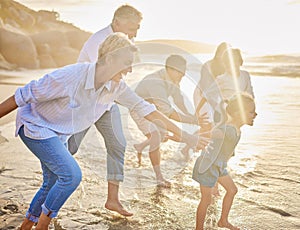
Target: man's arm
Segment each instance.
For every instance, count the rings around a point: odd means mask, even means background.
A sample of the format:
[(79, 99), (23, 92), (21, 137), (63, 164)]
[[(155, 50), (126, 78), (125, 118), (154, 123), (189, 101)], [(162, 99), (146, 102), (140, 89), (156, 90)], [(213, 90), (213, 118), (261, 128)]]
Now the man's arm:
[(193, 124), (198, 124), (198, 120), (196, 116), (189, 114), (183, 114), (177, 111), (173, 110), (173, 112), (169, 115), (169, 119), (170, 118), (173, 120), (184, 123)]
[(190, 114), (187, 108), (186, 107), (184, 100), (184, 97), (182, 96), (180, 88), (179, 87), (174, 90), (176, 91), (174, 91), (172, 96), (174, 100), (175, 105), (180, 109), (183, 114)]
[(173, 95), (174, 102), (177, 107), (181, 110), (181, 112), (177, 111), (174, 110), (170, 115), (169, 117), (174, 120), (185, 123), (200, 125), (202, 124), (206, 124), (208, 123), (207, 119), (208, 120), (207, 114), (202, 114), (204, 115), (199, 116), (199, 111), (196, 110), (200, 110), (206, 101), (202, 97), (203, 103), (201, 100), (201, 107), (196, 109), (195, 115), (191, 114), (187, 109), (184, 102), (184, 98), (181, 93), (179, 88), (177, 88), (175, 93)]
[(163, 114), (155, 109), (154, 105), (150, 104), (140, 97), (134, 92), (123, 82), (121, 82), (122, 86), (122, 93), (120, 93), (115, 101), (120, 104), (126, 107), (130, 110), (135, 110), (139, 116), (141, 116), (154, 123), (161, 127), (165, 128), (172, 133), (180, 138), (191, 146), (194, 146), (196, 150), (204, 148), (208, 141), (204, 138), (191, 135), (183, 131), (179, 128), (173, 123)]
[(16, 103), (14, 95), (10, 97), (0, 104), (0, 118), (1, 118), (6, 115), (13, 111), (14, 110), (18, 107)]
[(205, 148), (208, 142), (208, 139), (200, 136), (197, 136), (191, 135), (177, 127), (174, 123), (169, 120), (165, 115), (158, 111), (154, 111), (149, 114), (145, 116), (146, 119), (156, 124), (157, 125), (167, 129), (167, 130), (171, 132), (181, 141), (182, 141), (195, 148), (195, 150), (199, 150)]

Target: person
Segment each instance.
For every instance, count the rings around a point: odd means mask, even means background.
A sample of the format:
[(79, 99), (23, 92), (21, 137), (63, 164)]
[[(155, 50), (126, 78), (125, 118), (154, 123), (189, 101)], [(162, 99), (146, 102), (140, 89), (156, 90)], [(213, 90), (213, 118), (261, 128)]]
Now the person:
[[(180, 90), (180, 82), (185, 74), (186, 68), (186, 61), (181, 55), (170, 55), (165, 62), (165, 67), (143, 78), (138, 84), (135, 90), (136, 93), (147, 101), (154, 104), (160, 112), (161, 112), (171, 119), (180, 122), (194, 124), (198, 124), (198, 120), (196, 117), (189, 113), (184, 103), (184, 99)], [(152, 166), (156, 176), (157, 184), (163, 187), (170, 187), (171, 183), (163, 177), (160, 167), (161, 154), (160, 151), (160, 144), (166, 137), (166, 133), (165, 129), (157, 127), (142, 117), (138, 116), (135, 111), (131, 111), (131, 115), (138, 127), (147, 138), (146, 140), (141, 143), (133, 145), (137, 151), (139, 164), (141, 163), (141, 157), (143, 149), (149, 144), (149, 155)], [(169, 97), (173, 98), (174, 103), (181, 111), (176, 111), (170, 102)]]
[(218, 76), (216, 81), (219, 88), (222, 96), (224, 100), (227, 100), (235, 94), (239, 92), (246, 92), (254, 98), (254, 94), (249, 73), (245, 70), (241, 70), (241, 68), (243, 61), (240, 50), (238, 49), (229, 48), (222, 54), (222, 60), (224, 67), (224, 74)]
[(200, 156), (196, 160), (193, 170), (193, 174), (192, 178), (200, 184), (201, 199), (196, 212), (196, 230), (203, 230), (204, 228), (205, 218), (208, 206), (211, 204), (213, 188), (217, 182), (225, 188), (226, 193), (223, 199), (221, 216), (217, 226), (220, 227), (235, 230), (241, 229), (232, 225), (228, 220), (229, 213), (233, 202), (234, 197), (237, 192), (237, 188), (227, 171), (227, 162), (229, 159), (240, 138), (240, 128), (244, 125), (253, 125), (253, 121), (256, 116), (254, 99), (249, 95), (244, 93), (233, 96), (228, 102), (226, 109), (228, 116), (227, 122), (214, 127), (212, 131), (212, 138), (206, 149), (202, 151)]
[[(200, 117), (205, 113), (208, 118), (206, 124), (203, 124), (200, 128), (195, 134), (198, 133), (207, 134), (209, 137), (209, 132), (216, 123), (221, 122), (220, 114), (223, 114), (221, 109), (222, 99), (219, 89), (216, 83), (217, 76), (223, 74), (225, 71), (222, 60), (222, 56), (225, 51), (230, 46), (227, 42), (223, 42), (218, 45), (213, 58), (209, 60), (203, 64), (200, 73), (200, 79), (196, 86), (193, 94), (193, 98), (195, 110), (195, 116)], [(184, 156), (189, 156), (189, 151), (191, 148), (190, 146), (186, 145), (181, 151)]]
[[(114, 103), (105, 106), (106, 112), (95, 123), (95, 127), (103, 137), (107, 151), (107, 176), (108, 186), (107, 199), (105, 203), (105, 208), (115, 211), (124, 216), (132, 216), (133, 214), (129, 212), (124, 208), (119, 199), (119, 183), (124, 180), (124, 155), (126, 147), (126, 140), (123, 133), (120, 112), (118, 106)], [(142, 18), (142, 13), (130, 5), (121, 5), (115, 12), (111, 24), (95, 33), (86, 41), (78, 57), (78, 62), (95, 62), (98, 58), (98, 49), (101, 44), (108, 36), (114, 32), (121, 32), (127, 35), (132, 40), (137, 34)], [(88, 130), (88, 129), (73, 135), (68, 141), (69, 150), (73, 155), (77, 152), (82, 141)], [(106, 128), (110, 126), (114, 128)]]
[[(137, 49), (129, 39), (123, 33), (116, 33), (109, 36), (100, 46), (98, 59), (97, 63), (79, 63), (63, 67), (48, 74), (38, 80), (34, 80), (23, 87), (17, 89), (15, 94), (0, 104), (0, 118), (18, 108), (16, 123), (16, 133), (33, 154), (40, 160), (43, 173), (43, 183), (32, 200), (20, 229), (25, 230), (31, 229), (36, 222), (36, 230), (42, 230), (47, 229), (52, 218), (56, 217), (61, 208), (80, 183), (82, 175), (78, 164), (66, 147), (67, 140), (72, 134), (87, 128), (104, 113), (106, 107), (99, 107), (99, 101), (104, 104), (108, 104), (116, 100), (128, 105), (129, 108), (150, 120), (154, 121), (158, 119), (162, 120), (167, 124), (168, 130), (182, 136), (184, 140), (193, 139), (196, 148), (203, 147), (196, 137), (182, 131), (159, 112), (155, 110), (155, 107), (136, 95), (122, 80), (123, 76), (132, 71), (132, 65), (134, 53)], [(123, 97), (124, 94), (132, 96)]]
[[(219, 112), (218, 107), (220, 103), (220, 93), (216, 84), (216, 80), (218, 76), (224, 74), (225, 70), (222, 59), (224, 53), (231, 45), (225, 42), (221, 42), (217, 47), (214, 57), (210, 60), (204, 63), (201, 69), (201, 77), (196, 87), (193, 95), (195, 108), (195, 112), (197, 115), (201, 114), (203, 107), (206, 107), (205, 111), (211, 116), (211, 121), (212, 123), (216, 122), (220, 122), (220, 118), (216, 118), (214, 113)], [(210, 128), (210, 126), (206, 128)]]
[(127, 4), (121, 6), (115, 10), (113, 18), (111, 24), (91, 35), (89, 39), (85, 42), (81, 50), (77, 62), (95, 62), (98, 57), (98, 48), (107, 37), (111, 34), (115, 32), (121, 32), (127, 35), (132, 41), (137, 36), (137, 32), (140, 28), (140, 24), (143, 18), (142, 13), (132, 6)]
[[(249, 73), (244, 70), (239, 69), (243, 64), (243, 59), (240, 50), (229, 46), (223, 52), (221, 58), (221, 62), (223, 66), (224, 73), (216, 77), (216, 84), (220, 90), (220, 94), (222, 98), (222, 102), (221, 106), (224, 107), (227, 100), (237, 93), (242, 92), (246, 92), (254, 98), (254, 94), (253, 89), (251, 82)], [(217, 183), (214, 189), (214, 194), (218, 196), (219, 194), (218, 185)], [(225, 110), (221, 108), (219, 111)], [(223, 114), (222, 112), (218, 114)], [(233, 153), (232, 155), (234, 155), (234, 151)]]

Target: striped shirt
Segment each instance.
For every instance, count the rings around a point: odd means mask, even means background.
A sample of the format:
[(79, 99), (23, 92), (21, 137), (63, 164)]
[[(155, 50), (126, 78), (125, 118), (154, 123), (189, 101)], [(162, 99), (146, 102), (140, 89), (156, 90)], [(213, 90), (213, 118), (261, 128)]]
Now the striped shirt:
[(128, 87), (124, 81), (117, 83), (113, 81), (109, 81), (97, 90), (94, 88), (95, 72), (96, 63), (79, 63), (66, 66), (47, 74), (39, 80), (34, 80), (23, 87), (17, 89), (15, 93), (15, 98), (18, 108), (16, 123), (16, 137), (21, 126), (24, 126), (25, 135), (33, 139), (46, 139), (51, 137), (58, 136), (65, 143), (71, 134), (77, 133), (89, 127), (93, 124), (103, 115), (105, 111), (109, 110), (115, 101), (122, 105), (126, 106), (129, 110), (133, 110), (143, 117), (147, 115), (155, 110), (155, 106), (150, 104), (137, 95)]

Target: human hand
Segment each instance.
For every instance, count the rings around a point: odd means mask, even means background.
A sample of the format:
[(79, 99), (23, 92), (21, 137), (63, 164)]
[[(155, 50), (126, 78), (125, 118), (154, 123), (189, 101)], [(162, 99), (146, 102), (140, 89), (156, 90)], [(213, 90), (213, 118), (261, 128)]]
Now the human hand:
[(209, 120), (209, 118), (207, 112), (204, 113), (200, 115), (201, 114), (196, 114), (195, 116), (197, 120), (197, 123), (196, 124), (200, 126), (202, 126), (206, 125), (210, 123)]
[(210, 139), (203, 135), (192, 135), (185, 132), (183, 132), (182, 137), (182, 141), (186, 143), (188, 145), (192, 147), (194, 151), (198, 151), (204, 149), (207, 145), (208, 144)]

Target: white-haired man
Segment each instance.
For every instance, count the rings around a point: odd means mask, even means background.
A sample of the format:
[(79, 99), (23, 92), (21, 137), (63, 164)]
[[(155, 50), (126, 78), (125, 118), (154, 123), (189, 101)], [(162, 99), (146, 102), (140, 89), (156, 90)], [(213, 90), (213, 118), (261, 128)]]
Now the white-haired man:
[[(114, 103), (110, 104), (102, 105), (98, 106), (104, 106), (106, 111), (102, 117), (95, 122), (96, 129), (100, 132), (104, 139), (107, 151), (107, 169), (108, 191), (107, 201), (104, 206), (108, 209), (119, 213), (124, 216), (132, 216), (133, 214), (124, 209), (119, 200), (119, 182), (124, 180), (123, 168), (124, 166), (124, 156), (126, 145), (126, 141), (123, 133), (120, 112), (118, 106)], [(121, 32), (127, 35), (132, 40), (137, 34), (142, 18), (141, 12), (129, 5), (122, 5), (115, 11), (111, 24), (95, 33), (86, 41), (79, 55), (78, 62), (95, 62), (98, 58), (98, 48), (109, 35), (115, 32)], [(83, 132), (73, 135), (68, 142), (69, 149), (72, 154), (76, 153), (82, 140), (88, 130), (83, 131)]]

